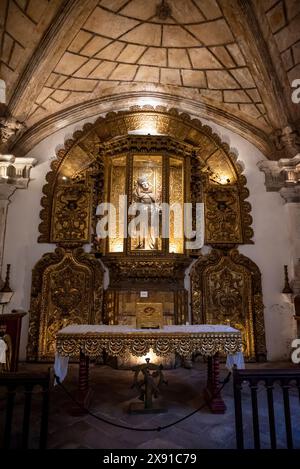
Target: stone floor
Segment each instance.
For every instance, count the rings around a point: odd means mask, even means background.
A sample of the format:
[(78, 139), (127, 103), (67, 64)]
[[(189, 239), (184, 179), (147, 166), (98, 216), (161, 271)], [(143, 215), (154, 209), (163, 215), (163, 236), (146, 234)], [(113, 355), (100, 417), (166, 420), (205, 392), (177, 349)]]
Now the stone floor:
[[(169, 448), (182, 449), (192, 449), (235, 448), (235, 431), (232, 381), (226, 385), (223, 394), (227, 407), (227, 412), (223, 415), (215, 415), (205, 408), (188, 419), (163, 431), (140, 432), (121, 429), (102, 422), (89, 415), (78, 415), (69, 399), (58, 386), (51, 391), (48, 448), (87, 448), (124, 449), (128, 448), (161, 449)], [(163, 372), (169, 383), (163, 390), (163, 399), (168, 409), (167, 413), (144, 415), (133, 415), (128, 413), (129, 404), (137, 399), (137, 391), (131, 388), (134, 374), (130, 371), (117, 370), (110, 367), (97, 365), (91, 366), (91, 381), (94, 392), (91, 408), (92, 412), (113, 422), (138, 428), (147, 427), (154, 428), (174, 422), (199, 407), (203, 401), (202, 392), (205, 385), (206, 370), (204, 363), (196, 363), (192, 369), (179, 368)], [(295, 447), (300, 448), (300, 411), (298, 390), (291, 389), (291, 401)], [(281, 392), (278, 388), (275, 392), (276, 422), (278, 434), (278, 447), (285, 447), (283, 405)], [(261, 439), (263, 446), (269, 447), (268, 417), (265, 393), (259, 390)], [(247, 447), (253, 447), (251, 417), (250, 394), (246, 388), (243, 395), (245, 418), (244, 418)], [(32, 436), (31, 440), (32, 446), (36, 446), (38, 431), (38, 409), (40, 397), (38, 391), (33, 398), (34, 411), (31, 426)], [(68, 376), (64, 383), (68, 390), (75, 391), (77, 380), (77, 364), (70, 365)], [(15, 412), (16, 438), (22, 421), (21, 395)], [(24, 365), (19, 370), (38, 370), (45, 369), (46, 365)], [(221, 379), (226, 376), (227, 371), (223, 367)], [(264, 364), (258, 366), (269, 367), (275, 364)], [(283, 368), (282, 363), (275, 366)], [(284, 363), (284, 367), (290, 366)]]

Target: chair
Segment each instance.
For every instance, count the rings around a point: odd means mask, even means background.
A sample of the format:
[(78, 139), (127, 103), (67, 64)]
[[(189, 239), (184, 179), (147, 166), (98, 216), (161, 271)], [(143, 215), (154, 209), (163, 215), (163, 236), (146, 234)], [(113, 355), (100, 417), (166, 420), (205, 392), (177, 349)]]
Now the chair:
[[(260, 414), (259, 400), (266, 397), (267, 401), (269, 434), (270, 438), (271, 449), (277, 449), (278, 425), (276, 428), (276, 421), (281, 422), (283, 419), (285, 429), (286, 445), (288, 449), (294, 448), (293, 433), (292, 418), (290, 402), (290, 389), (293, 384), (298, 388), (298, 406), (300, 397), (300, 368), (282, 369), (261, 369), (239, 370), (234, 367), (233, 372), (234, 403), (235, 409), (235, 415), (236, 437), (237, 449), (244, 449), (244, 419), (242, 398), (243, 394), (242, 389), (247, 383), (250, 389), (252, 422), (254, 445), (255, 449), (261, 449)], [(274, 399), (274, 385), (279, 385), (281, 392), (280, 400)], [(284, 419), (276, 417), (281, 403), (283, 403), (283, 409)], [(267, 394), (264, 395), (263, 391)], [(260, 391), (258, 396), (258, 390)]]
[[(0, 447), (7, 449), (12, 448), (13, 435), (13, 419), (16, 408), (16, 397), (24, 403), (23, 410), (23, 414), (22, 431), (20, 445), (21, 449), (27, 449), (30, 433), (30, 421), (32, 413), (32, 397), (40, 394), (36, 392), (39, 386), (41, 390), (40, 414), (39, 445), (39, 449), (45, 449), (47, 442), (49, 404), (50, 369), (47, 373), (22, 373), (16, 372), (4, 373), (0, 373), (0, 389), (4, 387), (6, 391), (3, 401), (1, 398), (0, 406), (5, 408), (4, 417), (3, 437), (0, 441)], [(36, 422), (36, 415), (34, 415), (35, 419)]]

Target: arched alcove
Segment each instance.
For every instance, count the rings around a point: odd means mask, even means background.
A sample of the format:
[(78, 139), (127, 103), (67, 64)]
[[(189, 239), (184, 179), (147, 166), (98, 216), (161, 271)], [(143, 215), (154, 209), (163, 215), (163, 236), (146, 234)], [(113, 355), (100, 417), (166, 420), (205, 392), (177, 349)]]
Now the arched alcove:
[(134, 134), (156, 136), (166, 136), (187, 147), (185, 151), (194, 152), (202, 170), (205, 170), (210, 181), (214, 184), (223, 186), (229, 180), (232, 185), (238, 185), (241, 203), (239, 210), (243, 219), (241, 225), (243, 232), (241, 243), (250, 242), (253, 233), (250, 227), (252, 220), (249, 214), (251, 207), (245, 200), (249, 194), (245, 186), (246, 180), (242, 173), (242, 166), (238, 163), (236, 154), (231, 151), (229, 145), (221, 141), (218, 135), (212, 132), (210, 127), (202, 124), (200, 120), (191, 118), (187, 113), (180, 113), (175, 109), (168, 110), (162, 106), (154, 107), (147, 105), (142, 107), (136, 106), (127, 111), (121, 111), (117, 113), (109, 113), (104, 117), (100, 117), (93, 124), (89, 123), (85, 124), (82, 130), (75, 132), (72, 139), (66, 141), (63, 148), (58, 150), (56, 159), (51, 162), (51, 172), (47, 174), (47, 183), (42, 190), (46, 196), (42, 199), (40, 234), (39, 242), (51, 242), (51, 214), (53, 198), (55, 188), (64, 181), (75, 181), (90, 167), (99, 160), (100, 149), (105, 152), (105, 145), (109, 146), (115, 139)]

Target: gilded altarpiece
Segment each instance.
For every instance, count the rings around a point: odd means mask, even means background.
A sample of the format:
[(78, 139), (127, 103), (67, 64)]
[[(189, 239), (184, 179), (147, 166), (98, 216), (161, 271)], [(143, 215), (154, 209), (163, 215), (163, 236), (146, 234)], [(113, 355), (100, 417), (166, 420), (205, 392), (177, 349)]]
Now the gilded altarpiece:
[(70, 324), (99, 324), (102, 320), (102, 305), (103, 295), (102, 291), (103, 281), (103, 270), (100, 264), (90, 255), (85, 253), (81, 248), (73, 249), (67, 249), (57, 248), (54, 253), (44, 255), (42, 259), (38, 262), (33, 271), (28, 349), (27, 354), (29, 360), (38, 360), (43, 361), (52, 360), (55, 352), (55, 338), (58, 330)]
[[(105, 292), (104, 319), (106, 323), (136, 326), (136, 316), (139, 303), (161, 303), (163, 308), (163, 324), (184, 324), (188, 319), (187, 291), (184, 286), (184, 273), (187, 266), (191, 263), (191, 259), (186, 256), (182, 222), (180, 238), (175, 238), (175, 220), (172, 211), (169, 216), (169, 237), (162, 237), (161, 222), (162, 218), (161, 209), (163, 203), (178, 204), (183, 208), (183, 204), (187, 197), (187, 182), (185, 178), (191, 151), (191, 145), (177, 142), (165, 136), (156, 137), (150, 136), (126, 136), (100, 146), (100, 153), (106, 164), (106, 200), (116, 206), (117, 223), (116, 230), (119, 234), (114, 238), (109, 238), (104, 251), (96, 245), (97, 254), (100, 250), (102, 263), (108, 268), (110, 280), (108, 288)], [(128, 197), (128, 204), (144, 204), (143, 215), (148, 219), (153, 216), (158, 216), (159, 229), (156, 235), (150, 230), (134, 238), (123, 239), (124, 226), (119, 215), (119, 197), (124, 195)], [(127, 222), (129, 226), (132, 219), (129, 213)], [(142, 291), (148, 296), (144, 298), (140, 296)]]
[(192, 320), (196, 324), (227, 324), (242, 331), (244, 356), (249, 360), (264, 360), (266, 356), (261, 281), (259, 269), (250, 259), (242, 255), (235, 249), (229, 250), (214, 250), (206, 256), (201, 256), (193, 266), (191, 273)]
[[(257, 267), (235, 249), (240, 244), (252, 244), (251, 212), (245, 178), (237, 158), (212, 130), (199, 121), (174, 109), (135, 106), (131, 110), (100, 117), (92, 124), (86, 124), (68, 140), (52, 162), (43, 191), (39, 242), (58, 244), (55, 253), (46, 254), (36, 265), (33, 272), (28, 358), (42, 360), (53, 357), (53, 338), (59, 328), (71, 322), (106, 323), (134, 323), (135, 306), (139, 301), (163, 303), (164, 324), (182, 324), (188, 320), (188, 293), (185, 287), (185, 272), (193, 259), (198, 258), (191, 271), (192, 323), (227, 322), (243, 330), (245, 352), (249, 358), (265, 356), (263, 310), (260, 273)], [(127, 195), (129, 203), (139, 201), (148, 203), (147, 214), (160, 212), (161, 202), (176, 203), (192, 202), (192, 223), (195, 230), (196, 203), (204, 203), (205, 225), (205, 244), (215, 248), (208, 257), (201, 255), (200, 250), (186, 250), (185, 237), (174, 239), (175, 220), (172, 214), (169, 219), (170, 229), (169, 238), (155, 237), (149, 232), (140, 240), (133, 242), (123, 236), (126, 220), (119, 216), (118, 200), (120, 195)], [(97, 238), (96, 227), (99, 220), (97, 209), (101, 202), (110, 202), (117, 206), (117, 238), (102, 240)], [(157, 135), (135, 135), (131, 134), (150, 122), (157, 127)], [(102, 309), (103, 279), (102, 263), (109, 271), (110, 280)], [(91, 254), (86, 254), (79, 248), (90, 243)], [(148, 291), (148, 298), (141, 300), (140, 293), (143, 289)]]

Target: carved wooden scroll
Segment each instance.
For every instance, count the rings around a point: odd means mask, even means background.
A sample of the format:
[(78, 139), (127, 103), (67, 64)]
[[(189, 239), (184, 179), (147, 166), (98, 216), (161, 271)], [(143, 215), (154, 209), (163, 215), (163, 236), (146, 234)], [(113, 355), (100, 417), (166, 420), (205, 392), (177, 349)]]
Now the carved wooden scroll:
[(229, 251), (214, 250), (206, 256), (201, 256), (193, 266), (191, 272), (192, 318), (193, 323), (198, 324), (204, 323), (213, 324), (227, 324), (238, 329), (242, 332), (244, 353), (248, 360), (262, 360), (266, 358), (265, 338), (261, 284), (261, 275), (259, 269), (251, 260), (234, 249)]
[(56, 243), (88, 243), (90, 235), (91, 214), (92, 202), (92, 191), (90, 185), (78, 184), (63, 184), (56, 188), (55, 196), (53, 200), (51, 230), (51, 242)]
[(102, 319), (103, 275), (102, 265), (90, 255), (79, 248), (73, 250), (69, 249), (57, 248), (54, 253), (45, 254), (33, 269), (30, 315), (29, 336), (27, 354), (28, 360), (38, 360), (42, 361), (53, 360), (55, 349), (55, 341), (58, 330), (70, 324), (99, 324)]
[(209, 185), (204, 192), (205, 220), (205, 236), (207, 244), (238, 244), (251, 243), (251, 238), (253, 235), (253, 231), (249, 226), (252, 222), (252, 218), (249, 214), (251, 207), (248, 202), (244, 202), (244, 188), (247, 192), (247, 196), (249, 195), (247, 190), (238, 183), (234, 185)]

